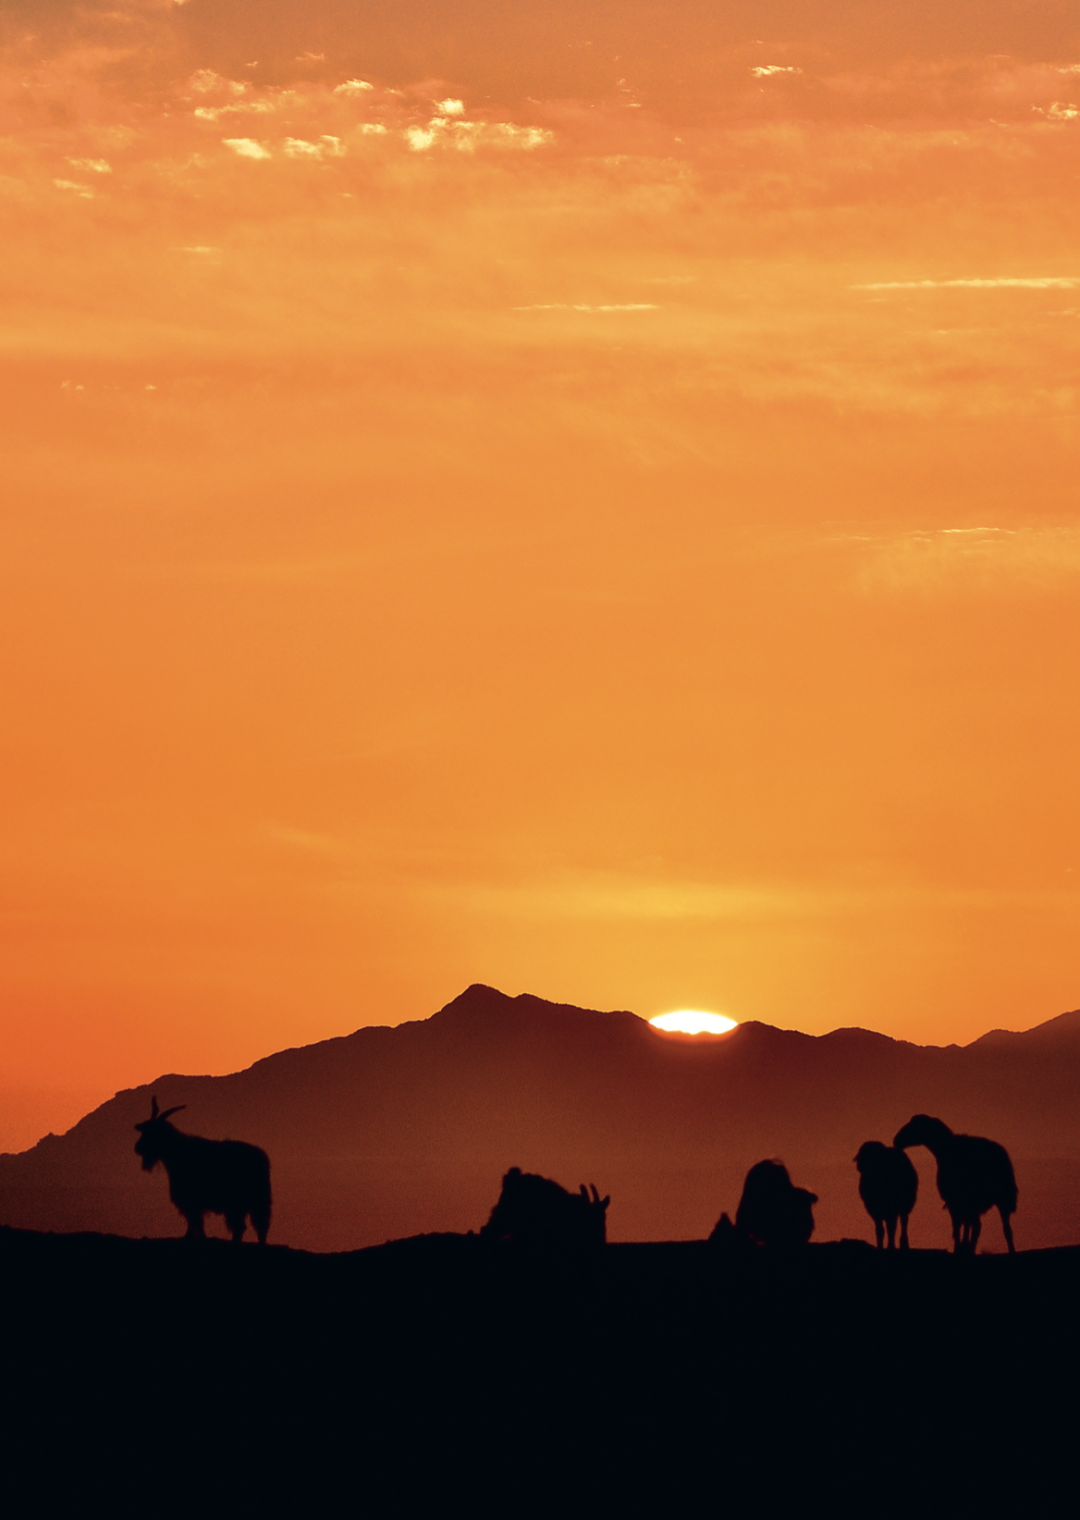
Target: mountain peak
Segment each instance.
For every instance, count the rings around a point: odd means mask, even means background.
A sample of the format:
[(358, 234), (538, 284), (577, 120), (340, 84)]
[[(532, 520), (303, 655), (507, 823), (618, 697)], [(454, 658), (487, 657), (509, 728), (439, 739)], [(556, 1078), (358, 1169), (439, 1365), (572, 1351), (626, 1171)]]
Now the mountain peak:
[(971, 1043), (967, 1049), (984, 1049), (1020, 1043), (1024, 1049), (1034, 1050), (1066, 1044), (1072, 1046), (1080, 1041), (1080, 1009), (1063, 1013), (1024, 1031), (992, 1030)]
[(601, 1019), (639, 1017), (624, 1010), (607, 1012), (554, 1002), (526, 993), (511, 996), (485, 984), (473, 983), (432, 1017), (432, 1021), (452, 1022), (458, 1024), (483, 1022), (532, 1021), (543, 1019)]

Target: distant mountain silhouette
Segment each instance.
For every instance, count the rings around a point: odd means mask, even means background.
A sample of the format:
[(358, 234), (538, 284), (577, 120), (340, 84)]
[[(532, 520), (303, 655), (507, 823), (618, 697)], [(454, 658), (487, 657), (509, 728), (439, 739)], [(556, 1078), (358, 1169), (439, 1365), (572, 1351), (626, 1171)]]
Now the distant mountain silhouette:
[[(140, 1170), (134, 1126), (149, 1116), (154, 1093), (164, 1107), (187, 1105), (180, 1126), (200, 1135), (248, 1141), (267, 1150), (273, 1164), (273, 1241), (322, 1250), (351, 1248), (428, 1231), (479, 1230), (488, 1217), (509, 1166), (555, 1178), (572, 1190), (585, 1181), (612, 1195), (607, 1232), (611, 1240), (703, 1238), (723, 1209), (734, 1210), (748, 1166), (765, 1157), (779, 1157), (817, 1197), (815, 1239), (873, 1236), (860, 1196), (853, 1158), (865, 1139), (889, 1140), (913, 1113), (939, 1114), (955, 1131), (987, 1135), (1006, 1145), (1016, 1164), (1020, 1195), (1014, 1230), (1019, 1248), (1080, 1242), (1080, 1010), (1023, 1033), (992, 1032), (966, 1047), (921, 1047), (855, 1028), (817, 1037), (747, 1022), (723, 1039), (704, 1041), (660, 1035), (632, 1013), (590, 1011), (475, 985), (427, 1020), (391, 1027), (366, 1027), (349, 1036), (284, 1051), (226, 1077), (166, 1076), (115, 1096), (61, 1137), (48, 1136), (27, 1153), (0, 1157), (0, 1223), (38, 1229), (176, 1235), (184, 1226), (169, 1202), (165, 1177)], [(923, 1182), (910, 1227), (912, 1246), (947, 1246), (950, 1236), (926, 1151), (914, 1151)], [(982, 1245), (1002, 1250), (999, 1230), (988, 1219)]]

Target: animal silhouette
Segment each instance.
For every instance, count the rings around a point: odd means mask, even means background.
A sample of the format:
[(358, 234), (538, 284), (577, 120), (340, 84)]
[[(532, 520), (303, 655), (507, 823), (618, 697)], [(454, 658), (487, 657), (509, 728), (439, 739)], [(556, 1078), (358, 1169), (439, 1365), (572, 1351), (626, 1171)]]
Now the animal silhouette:
[(270, 1163), (267, 1154), (257, 1146), (233, 1140), (213, 1140), (180, 1132), (168, 1120), (187, 1105), (178, 1105), (159, 1113), (156, 1095), (152, 1098), (151, 1118), (134, 1126), (141, 1135), (134, 1148), (142, 1160), (143, 1171), (152, 1171), (160, 1160), (169, 1178), (170, 1199), (188, 1223), (187, 1238), (205, 1239), (204, 1217), (207, 1212), (223, 1215), (234, 1242), (241, 1242), (249, 1216), (261, 1245), (266, 1243), (271, 1213)]
[(887, 1229), (889, 1250), (895, 1249), (897, 1224), (900, 1225), (900, 1249), (909, 1249), (908, 1220), (916, 1200), (918, 1188), (918, 1173), (904, 1150), (878, 1141), (868, 1141), (861, 1145), (854, 1160), (860, 1175), (859, 1194), (875, 1226), (877, 1249), (883, 1249)]
[(601, 1199), (595, 1186), (591, 1185), (591, 1194), (582, 1184), (577, 1194), (571, 1193), (554, 1181), (537, 1174), (525, 1173), (513, 1166), (504, 1176), (500, 1196), (480, 1234), (483, 1238), (551, 1247), (589, 1248), (603, 1246), (606, 1241), (606, 1212), (610, 1203), (610, 1195)]
[(1017, 1207), (1017, 1187), (1010, 1157), (1003, 1146), (986, 1138), (954, 1133), (942, 1120), (923, 1114), (914, 1116), (896, 1135), (893, 1145), (902, 1149), (918, 1145), (926, 1146), (937, 1162), (937, 1187), (952, 1221), (954, 1252), (974, 1255), (981, 1231), (983, 1214), (993, 1207), (998, 1208), (1009, 1253), (1015, 1251), (1010, 1217)]
[(746, 1177), (734, 1224), (725, 1212), (709, 1238), (718, 1243), (740, 1243), (782, 1249), (807, 1244), (814, 1229), (812, 1205), (818, 1201), (817, 1195), (793, 1185), (785, 1166), (777, 1160), (764, 1160), (751, 1167)]

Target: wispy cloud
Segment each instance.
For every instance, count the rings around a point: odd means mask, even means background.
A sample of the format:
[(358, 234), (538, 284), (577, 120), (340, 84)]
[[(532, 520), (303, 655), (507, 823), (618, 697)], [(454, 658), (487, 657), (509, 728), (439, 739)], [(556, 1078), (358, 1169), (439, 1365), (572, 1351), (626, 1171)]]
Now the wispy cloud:
[[(473, 152), (479, 146), (531, 150), (550, 143), (554, 140), (554, 133), (548, 129), (531, 126), (521, 126), (508, 122), (488, 122), (464, 120), (455, 115), (440, 114), (434, 117), (424, 126), (409, 126), (402, 132), (405, 140), (413, 152), (425, 152), (437, 146), (448, 147), (464, 152)], [(460, 101), (441, 102), (441, 107), (458, 106)]]
[(856, 581), (865, 590), (919, 591), (927, 594), (965, 588), (986, 591), (1025, 586), (1047, 586), (1080, 573), (1080, 524), (1072, 524), (1023, 528), (993, 526), (949, 527), (904, 530), (891, 533), (870, 529), (836, 534), (833, 541), (861, 548), (863, 553)]
[(542, 303), (517, 306), (511, 309), (518, 311), (571, 311), (593, 313), (633, 312), (657, 310), (661, 308), (655, 303), (580, 304), (560, 303)]
[(964, 288), (977, 289), (1070, 289), (1080, 286), (1080, 277), (1041, 276), (1037, 277), (1000, 277), (984, 278), (978, 277), (937, 280), (930, 279), (878, 282), (853, 285), (850, 289), (874, 291)]
[(340, 138), (324, 134), (318, 143), (290, 137), (285, 138), (282, 145), (286, 155), (295, 158), (321, 159), (328, 156), (341, 157), (345, 151)]
[[(652, 881), (601, 873), (573, 873), (561, 878), (512, 884), (454, 885), (453, 900), (470, 911), (512, 918), (626, 920), (753, 920), (823, 911), (828, 894), (761, 885), (670, 881)], [(836, 907), (835, 894), (827, 906)]]
[(197, 107), (193, 113), (196, 118), (212, 122), (227, 114), (268, 114), (274, 112), (276, 102), (266, 99), (257, 99), (232, 103), (217, 107)]
[(195, 71), (188, 81), (188, 87), (199, 94), (222, 93), (233, 95), (240, 95), (246, 92), (250, 86), (245, 82), (232, 81), (210, 69), (203, 69)]
[(260, 828), (261, 837), (269, 843), (305, 853), (335, 857), (344, 854), (348, 848), (345, 840), (337, 836), (326, 834), (268, 820)]
[(809, 921), (837, 916), (871, 914), (886, 907), (895, 909), (932, 906), (940, 909), (1010, 905), (1045, 908), (1075, 901), (1070, 886), (1031, 891), (945, 886), (932, 882), (860, 881), (857, 886), (836, 881), (806, 885), (795, 882), (716, 882), (652, 879), (625, 874), (581, 870), (519, 882), (459, 882), (421, 887), (418, 894), (474, 915), (537, 921), (637, 922), (643, 925), (688, 922), (741, 925)]
[(246, 138), (224, 139), (224, 146), (228, 147), (239, 156), (254, 160), (264, 160), (269, 159), (273, 156), (270, 151), (258, 141)]

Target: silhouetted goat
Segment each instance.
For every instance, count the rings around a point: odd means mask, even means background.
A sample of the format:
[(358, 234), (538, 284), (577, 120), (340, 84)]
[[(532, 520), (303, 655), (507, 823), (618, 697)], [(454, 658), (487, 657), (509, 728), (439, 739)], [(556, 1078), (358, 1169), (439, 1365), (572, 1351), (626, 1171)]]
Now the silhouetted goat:
[(500, 1196), (480, 1234), (484, 1238), (536, 1245), (585, 1248), (603, 1246), (606, 1240), (606, 1213), (611, 1196), (601, 1199), (595, 1186), (588, 1192), (583, 1184), (577, 1194), (571, 1193), (555, 1182), (537, 1174), (524, 1173), (514, 1166), (504, 1175)]
[(747, 1174), (734, 1225), (725, 1212), (709, 1238), (720, 1244), (737, 1242), (776, 1248), (786, 1248), (807, 1244), (814, 1229), (812, 1205), (819, 1200), (812, 1192), (793, 1186), (786, 1168), (778, 1160), (764, 1160), (751, 1167)]
[(187, 1105), (178, 1105), (159, 1114), (157, 1098), (153, 1096), (151, 1118), (134, 1126), (141, 1134), (134, 1148), (145, 1171), (152, 1171), (160, 1160), (168, 1175), (171, 1200), (188, 1223), (187, 1237), (205, 1239), (204, 1216), (207, 1212), (223, 1215), (234, 1242), (241, 1241), (249, 1215), (261, 1245), (266, 1242), (271, 1212), (270, 1163), (266, 1152), (251, 1144), (230, 1140), (213, 1140), (183, 1133), (168, 1122), (171, 1116)]
[(886, 1230), (888, 1234), (888, 1249), (895, 1249), (897, 1224), (900, 1223), (900, 1249), (909, 1249), (908, 1220), (916, 1200), (918, 1188), (918, 1173), (903, 1149), (888, 1146), (878, 1141), (868, 1141), (861, 1146), (854, 1160), (860, 1175), (859, 1194), (875, 1226), (877, 1249), (883, 1249)]
[(896, 1135), (894, 1143), (899, 1149), (922, 1144), (933, 1154), (937, 1163), (937, 1187), (952, 1220), (955, 1253), (974, 1254), (981, 1230), (982, 1215), (994, 1206), (998, 1208), (1009, 1253), (1015, 1252), (1010, 1217), (1017, 1207), (1017, 1187), (1010, 1157), (1003, 1146), (986, 1138), (953, 1133), (941, 1119), (921, 1114), (913, 1117)]

